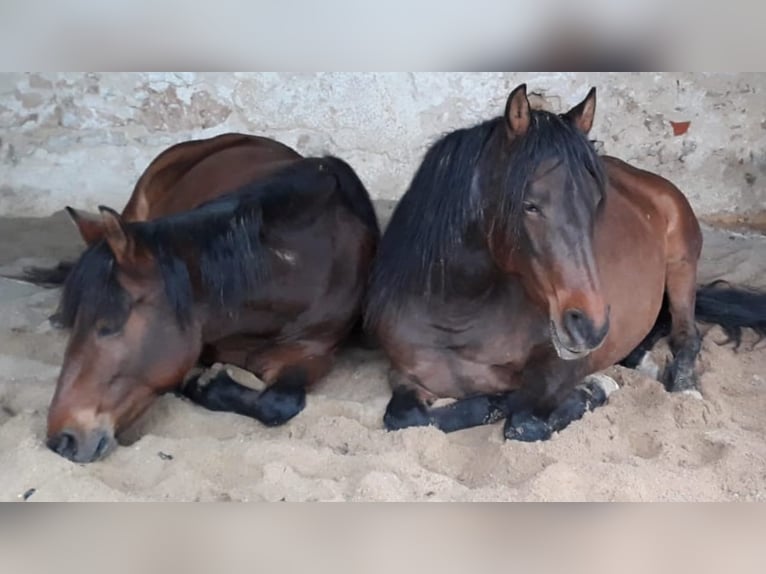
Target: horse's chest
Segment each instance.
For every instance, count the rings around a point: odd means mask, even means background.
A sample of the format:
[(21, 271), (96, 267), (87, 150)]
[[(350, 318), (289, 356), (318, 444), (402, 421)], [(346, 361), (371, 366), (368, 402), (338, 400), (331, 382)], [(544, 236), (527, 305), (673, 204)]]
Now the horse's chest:
[(523, 368), (533, 349), (543, 335), (529, 316), (498, 300), (493, 302), (485, 301), (483, 305), (468, 311), (464, 308), (447, 314), (443, 308), (440, 314), (432, 315), (428, 321), (420, 323), (422, 330), (416, 338), (407, 338), (418, 343), (406, 354), (410, 356), (409, 367), (404, 369), (416, 377), (422, 385), (436, 396), (457, 398), (476, 393), (494, 393), (506, 391), (518, 386), (518, 374)]
[(488, 365), (497, 365), (522, 364), (528, 354), (530, 346), (528, 333), (519, 330), (510, 322), (502, 321), (496, 316), (493, 318), (487, 317), (482, 321), (476, 321), (463, 331), (452, 336), (450, 342), (444, 346), (459, 355), (462, 359)]

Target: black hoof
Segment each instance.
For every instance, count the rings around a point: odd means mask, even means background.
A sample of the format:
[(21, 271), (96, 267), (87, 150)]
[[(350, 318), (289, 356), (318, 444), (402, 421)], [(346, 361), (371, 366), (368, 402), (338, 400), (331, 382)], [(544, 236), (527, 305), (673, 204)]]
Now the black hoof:
[(672, 363), (667, 369), (663, 379), (664, 384), (668, 392), (675, 393), (698, 390), (698, 385), (695, 373), (690, 369), (682, 369)]
[(429, 426), (431, 423), (426, 406), (418, 399), (413, 391), (405, 391), (401, 392), (395, 392), (387, 407), (383, 420), (385, 428), (389, 431), (400, 430), (411, 427), (416, 427)]
[(552, 436), (553, 432), (548, 423), (530, 413), (516, 413), (506, 419), (504, 430), (504, 435), (507, 440), (514, 440), (524, 442), (535, 442), (548, 440)]
[(559, 432), (574, 422), (580, 419), (587, 413), (607, 403), (609, 395), (618, 389), (617, 383), (612, 379), (604, 375), (591, 375), (584, 384), (574, 389), (572, 393), (552, 412), (548, 419), (548, 423), (554, 431)]
[(253, 416), (265, 425), (271, 427), (283, 425), (297, 415), (305, 408), (306, 400), (306, 392), (304, 387), (270, 387), (261, 393), (257, 398)]

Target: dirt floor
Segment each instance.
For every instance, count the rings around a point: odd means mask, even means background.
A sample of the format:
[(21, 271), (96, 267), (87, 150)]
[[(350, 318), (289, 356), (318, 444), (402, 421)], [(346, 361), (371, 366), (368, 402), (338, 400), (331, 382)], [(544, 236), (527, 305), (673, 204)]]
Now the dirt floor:
[[(77, 465), (51, 453), (44, 445), (45, 417), (66, 342), (66, 333), (53, 330), (47, 321), (56, 304), (59, 292), (0, 278), (0, 500), (135, 500), (546, 500), (766, 500), (766, 341), (751, 351), (751, 339), (739, 353), (715, 343), (723, 337), (717, 327), (706, 334), (699, 363), (704, 400), (667, 394), (658, 382), (618, 367), (609, 370), (622, 387), (607, 404), (544, 444), (504, 443), (501, 424), (447, 435), (431, 428), (386, 433), (380, 420), (388, 398), (385, 361), (377, 351), (346, 351), (333, 373), (310, 394), (306, 410), (285, 427), (269, 429), (241, 416), (208, 412), (175, 396), (164, 396), (126, 437), (128, 443), (99, 464)], [(48, 219), (0, 219), (0, 274), (11, 275), (25, 265), (51, 263), (79, 253), (77, 234), (62, 212)], [(701, 281), (719, 278), (766, 288), (766, 237), (707, 231)]]

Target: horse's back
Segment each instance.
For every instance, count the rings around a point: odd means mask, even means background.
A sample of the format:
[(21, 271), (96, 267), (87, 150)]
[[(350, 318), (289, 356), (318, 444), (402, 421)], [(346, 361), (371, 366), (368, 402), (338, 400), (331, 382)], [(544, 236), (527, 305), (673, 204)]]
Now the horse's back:
[(306, 158), (273, 176), (280, 186), (273, 188), (265, 187), (258, 233), (268, 269), (262, 282), (243, 305), (234, 320), (228, 316), (213, 317), (207, 328), (207, 344), (216, 361), (237, 363), (244, 360), (230, 349), (248, 348), (245, 358), (268, 381), (287, 364), (312, 357), (329, 357), (348, 335), (359, 318), (372, 260), (376, 251), (379, 233), (370, 197), (351, 167), (336, 158)]
[[(650, 217), (654, 217), (653, 225), (667, 237), (669, 241), (687, 242), (689, 251), (696, 252), (698, 258), (701, 247), (701, 233), (698, 221), (688, 200), (681, 190), (667, 179), (657, 174), (638, 168), (619, 159), (607, 156), (603, 158), (607, 172), (610, 186), (620, 193), (634, 206)], [(671, 252), (676, 246), (669, 244)]]
[(189, 141), (174, 145), (164, 151), (155, 158), (140, 177), (123, 212), (123, 217), (128, 221), (139, 221), (153, 219), (188, 210), (247, 184), (270, 175), (279, 169), (302, 158), (300, 154), (288, 146), (271, 139), (247, 134), (230, 133), (211, 138)]

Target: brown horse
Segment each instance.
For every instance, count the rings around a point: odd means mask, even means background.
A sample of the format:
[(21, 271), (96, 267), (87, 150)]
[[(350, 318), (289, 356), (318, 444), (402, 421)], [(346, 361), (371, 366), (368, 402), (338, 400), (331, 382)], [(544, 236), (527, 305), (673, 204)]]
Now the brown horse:
[[(665, 314), (658, 323), (664, 299), (668, 307), (673, 358), (663, 377), (670, 392), (695, 389), (695, 361), (701, 345), (696, 320), (717, 322), (736, 336), (745, 326), (766, 334), (766, 294), (719, 287), (696, 288), (696, 271), (703, 241), (697, 219), (683, 194), (669, 181), (610, 157), (599, 157), (587, 137), (593, 123), (596, 103), (595, 89), (577, 106), (562, 116), (531, 109), (523, 84), (511, 93), (503, 117), (448, 134), (429, 149), (411, 185), (395, 211), (381, 243), (371, 279), (366, 321), (392, 363), (391, 381), (393, 394), (383, 419), (388, 429), (431, 424), (448, 432), (506, 418), (505, 437), (527, 441), (544, 439), (605, 401), (617, 384), (595, 373), (628, 358), (632, 363), (666, 331)], [(432, 407), (437, 398), (458, 399), (449, 406)]]
[[(233, 134), (172, 147), (157, 158), (140, 179), (122, 216), (102, 206), (99, 219), (69, 211), (89, 247), (72, 269), (64, 288), (58, 315), (64, 325), (72, 330), (48, 418), (48, 447), (77, 463), (102, 459), (116, 444), (116, 436), (138, 418), (161, 393), (177, 390), (204, 407), (249, 415), (268, 425), (282, 424), (300, 412), (305, 404), (305, 388), (329, 372), (335, 351), (359, 320), (368, 276), (379, 236), (378, 225), (368, 193), (351, 167), (337, 157), (303, 158), (292, 149), (267, 139)], [(262, 393), (239, 385), (222, 370), (206, 384), (197, 376), (180, 388), (188, 372), (198, 364), (209, 365), (215, 362), (231, 363), (252, 372), (268, 385)]]

